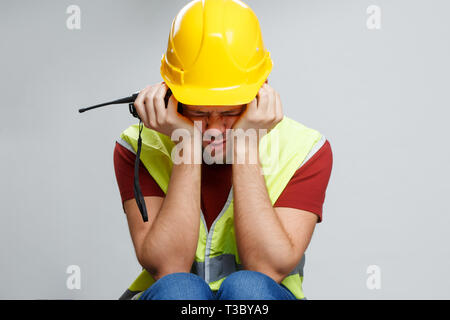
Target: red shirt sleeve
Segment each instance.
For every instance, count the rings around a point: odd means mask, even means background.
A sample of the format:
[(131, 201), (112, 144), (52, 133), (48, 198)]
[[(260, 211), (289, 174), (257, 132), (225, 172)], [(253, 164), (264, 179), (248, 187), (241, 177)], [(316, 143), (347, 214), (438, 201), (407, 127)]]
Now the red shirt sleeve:
[(302, 166), (296, 172), (274, 205), (274, 207), (288, 207), (308, 211), (317, 214), (319, 224), (322, 220), (322, 209), (325, 198), (326, 191), (331, 173), (333, 159), (331, 147), (327, 140), (322, 147)]
[[(134, 198), (134, 164), (136, 159), (136, 155), (126, 148), (116, 142), (114, 153), (114, 166), (116, 178), (122, 201), (122, 206), (124, 201)], [(144, 166), (142, 162), (140, 162), (139, 171), (139, 180), (142, 193), (143, 196), (157, 196), (164, 197), (165, 194)]]

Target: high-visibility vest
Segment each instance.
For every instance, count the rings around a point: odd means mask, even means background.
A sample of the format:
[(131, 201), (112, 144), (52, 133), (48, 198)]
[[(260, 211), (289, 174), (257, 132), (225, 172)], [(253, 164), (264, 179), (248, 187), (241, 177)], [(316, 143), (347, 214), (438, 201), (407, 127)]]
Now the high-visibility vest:
[[(324, 138), (321, 133), (285, 116), (283, 120), (273, 129), (261, 139), (259, 146), (259, 156), (270, 200), (274, 204), (294, 174), (304, 162), (310, 152), (317, 143)], [(213, 291), (217, 291), (227, 276), (236, 271), (243, 269), (238, 253), (235, 236), (233, 206), (233, 188), (232, 186), (229, 195), (224, 207), (216, 218), (208, 233), (203, 212), (201, 214), (198, 242), (195, 259), (190, 271), (205, 280)], [(168, 136), (144, 127), (142, 134), (142, 144), (141, 161), (150, 174), (165, 194), (168, 188), (172, 167), (171, 153), (175, 144)], [(305, 254), (291, 273), (280, 282), (287, 287), (298, 299), (303, 299), (304, 295), (302, 287)], [(151, 275), (144, 269), (120, 299), (135, 299), (155, 282)], [(136, 154), (139, 131), (139, 125), (133, 125), (124, 131), (117, 141)]]

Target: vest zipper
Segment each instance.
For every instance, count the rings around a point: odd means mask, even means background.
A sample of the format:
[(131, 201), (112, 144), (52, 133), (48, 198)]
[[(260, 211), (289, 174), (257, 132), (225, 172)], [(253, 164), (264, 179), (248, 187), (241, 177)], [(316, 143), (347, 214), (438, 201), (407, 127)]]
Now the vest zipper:
[(210, 267), (209, 263), (210, 259), (210, 252), (214, 228), (216, 224), (228, 209), (231, 203), (233, 192), (233, 187), (231, 186), (229, 194), (226, 202), (224, 206), (219, 214), (216, 218), (211, 226), (210, 230), (208, 230), (204, 216), (203, 211), (201, 211), (202, 218), (205, 228), (207, 234), (207, 238), (205, 252), (205, 269), (204, 267), (205, 275), (205, 282), (209, 284), (210, 282)]

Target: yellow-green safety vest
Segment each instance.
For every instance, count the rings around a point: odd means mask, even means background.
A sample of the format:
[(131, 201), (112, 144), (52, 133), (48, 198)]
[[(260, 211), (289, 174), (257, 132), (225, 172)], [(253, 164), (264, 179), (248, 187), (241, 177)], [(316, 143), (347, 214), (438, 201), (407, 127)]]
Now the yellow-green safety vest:
[[(259, 155), (270, 200), (274, 204), (294, 174), (303, 163), (316, 143), (323, 138), (321, 133), (285, 116), (283, 120), (260, 141)], [(238, 253), (235, 237), (233, 206), (233, 188), (232, 186), (225, 205), (213, 223), (208, 233), (203, 212), (201, 214), (198, 242), (195, 259), (190, 271), (205, 280), (213, 291), (217, 291), (226, 277), (232, 273), (243, 269)], [(171, 158), (171, 153), (175, 144), (168, 136), (144, 127), (142, 133), (142, 149), (140, 158), (145, 167), (165, 194), (167, 192), (173, 164)], [(303, 268), (305, 261), (305, 254), (302, 259), (290, 274), (283, 279), (281, 283), (291, 291), (298, 300), (305, 297), (302, 289), (303, 275)], [(119, 299), (136, 299), (155, 282), (151, 275), (144, 269), (141, 273)], [(117, 141), (136, 154), (139, 131), (139, 124), (131, 126), (123, 132)]]

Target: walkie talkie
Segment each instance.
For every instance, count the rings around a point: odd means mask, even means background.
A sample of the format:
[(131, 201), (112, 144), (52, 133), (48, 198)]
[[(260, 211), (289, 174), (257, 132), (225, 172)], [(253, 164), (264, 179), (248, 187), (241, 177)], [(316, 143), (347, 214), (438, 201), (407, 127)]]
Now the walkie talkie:
[[(141, 133), (143, 129), (143, 124), (135, 108), (134, 103), (139, 93), (135, 93), (131, 95), (131, 96), (108, 102), (100, 104), (85, 108), (79, 109), (79, 113), (83, 113), (87, 111), (110, 105), (121, 104), (129, 104), (129, 112), (136, 118), (140, 119), (139, 126), (139, 131), (138, 144), (136, 153), (136, 157), (134, 171), (134, 193), (137, 204), (144, 222), (148, 222), (148, 216), (144, 198), (142, 194), (139, 182), (139, 169), (140, 155), (142, 146), (142, 142)], [(169, 88), (164, 99), (166, 108), (167, 108), (169, 100), (173, 92)], [(183, 114), (183, 104), (179, 102), (177, 108), (178, 113)]]
[[(123, 98), (108, 102), (92, 106), (85, 108), (79, 109), (79, 113), (83, 113), (87, 111), (111, 105), (122, 104), (129, 104), (129, 110), (130, 112), (134, 117), (139, 119), (139, 117), (134, 105), (134, 103), (139, 93), (140, 92), (137, 92), (128, 97)], [(166, 108), (167, 108), (169, 100), (172, 94), (172, 93), (171, 89), (168, 89), (164, 99)], [(178, 113), (182, 114), (183, 112), (183, 104), (179, 102), (178, 105), (177, 109)]]

